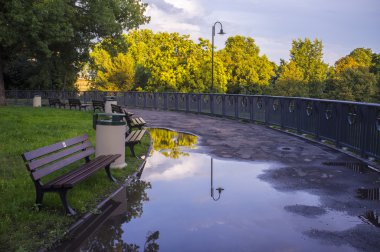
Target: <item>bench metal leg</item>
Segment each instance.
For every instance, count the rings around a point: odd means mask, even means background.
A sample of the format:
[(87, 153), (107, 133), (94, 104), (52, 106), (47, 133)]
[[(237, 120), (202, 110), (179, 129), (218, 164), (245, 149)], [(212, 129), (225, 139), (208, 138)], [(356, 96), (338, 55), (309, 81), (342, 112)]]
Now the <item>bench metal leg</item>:
[(112, 182), (116, 182), (117, 181), (112, 175), (110, 169), (110, 165), (107, 165), (105, 168), (107, 174), (109, 178)]
[(67, 215), (75, 215), (76, 213), (76, 212), (70, 205), (67, 200), (67, 193), (68, 189), (64, 189), (60, 191), (59, 190), (60, 197), (65, 209)]
[(42, 205), (44, 193), (42, 190), (38, 190), (37, 188), (36, 193), (36, 204), (38, 205)]
[(134, 150), (134, 145), (136, 144), (132, 144), (130, 145), (129, 146), (129, 147), (133, 156), (136, 157), (137, 157)]

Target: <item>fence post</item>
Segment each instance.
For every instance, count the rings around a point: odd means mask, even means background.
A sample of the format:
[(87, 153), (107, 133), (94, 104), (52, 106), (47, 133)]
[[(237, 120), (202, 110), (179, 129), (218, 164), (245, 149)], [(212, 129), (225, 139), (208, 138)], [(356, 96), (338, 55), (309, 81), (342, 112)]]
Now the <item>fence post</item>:
[(213, 116), (214, 114), (214, 94), (210, 94), (210, 100), (209, 98), (210, 102), (210, 112)]
[(322, 108), (321, 103), (320, 101), (316, 101), (312, 104), (316, 104), (314, 106), (315, 110), (314, 108), (316, 115), (315, 113), (316, 123), (316, 129), (315, 136), (316, 140), (321, 141), (320, 135), (321, 127), (321, 118), (322, 112), (321, 114)]
[(284, 115), (286, 110), (285, 109), (285, 105), (284, 107), (285, 103), (284, 105), (285, 102), (283, 98), (279, 98), (280, 112), (280, 125), (281, 129), (282, 129), (286, 128), (284, 126), (284, 117), (285, 117)]
[(360, 126), (361, 133), (360, 131), (361, 135), (360, 147), (361, 157), (366, 158), (368, 157), (367, 153), (368, 145), (368, 140), (370, 136), (371, 127), (370, 126), (370, 122), (371, 120), (369, 118), (370, 116), (372, 120), (372, 115), (376, 114), (374, 109), (370, 109), (370, 107), (369, 106), (361, 105), (359, 111), (359, 115), (361, 127)]
[(239, 107), (240, 105), (239, 100), (239, 96), (237, 95), (234, 96), (235, 113), (235, 118), (237, 118), (238, 120), (239, 116)]
[(264, 122), (267, 127), (269, 124), (269, 98), (266, 96), (261, 98), (263, 98), (263, 108), (265, 109), (264, 114), (265, 112)]
[(222, 100), (222, 114), (224, 118), (226, 115), (226, 95), (224, 94), (221, 96)]
[(342, 106), (339, 102), (339, 104), (333, 104), (334, 108), (337, 122), (336, 123), (336, 127), (335, 132), (336, 130), (336, 135), (335, 144), (337, 148), (340, 148), (341, 146), (340, 142), (341, 140), (341, 134), (342, 116)]

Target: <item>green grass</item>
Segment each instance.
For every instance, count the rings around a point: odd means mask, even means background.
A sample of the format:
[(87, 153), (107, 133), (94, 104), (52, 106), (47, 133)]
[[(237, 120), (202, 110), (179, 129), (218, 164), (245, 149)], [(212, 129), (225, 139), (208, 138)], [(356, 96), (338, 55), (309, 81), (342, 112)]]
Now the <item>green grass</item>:
[[(49, 108), (15, 107), (0, 107), (0, 203), (0, 251), (35, 251), (41, 248), (48, 248), (56, 241), (64, 238), (69, 226), (85, 213), (92, 210), (104, 198), (118, 188), (124, 179), (139, 167), (142, 161), (131, 156), (129, 149), (126, 151), (127, 169), (112, 170), (114, 177), (118, 179), (119, 183), (111, 183), (103, 170), (98, 172), (69, 191), (69, 200), (72, 206), (77, 210), (78, 214), (74, 217), (65, 216), (58, 194), (54, 193), (45, 193), (43, 206), (40, 210), (35, 204), (35, 188), (23, 161), (21, 154), (28, 151), (86, 133), (90, 136), (91, 143), (95, 144), (95, 131), (92, 127), (92, 113), (61, 109)], [(137, 156), (146, 154), (150, 143), (149, 135), (145, 135), (141, 144), (135, 147)], [(78, 167), (79, 163), (73, 166)]]

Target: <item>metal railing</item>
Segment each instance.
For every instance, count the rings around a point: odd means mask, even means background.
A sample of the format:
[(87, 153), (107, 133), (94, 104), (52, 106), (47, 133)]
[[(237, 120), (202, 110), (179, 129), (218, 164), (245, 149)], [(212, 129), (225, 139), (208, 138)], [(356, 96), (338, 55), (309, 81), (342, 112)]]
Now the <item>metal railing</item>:
[(111, 92), (91, 91), (83, 92), (49, 91), (23, 91), (11, 90), (5, 92), (8, 103), (31, 105), (31, 99), (36, 95), (40, 95), (42, 99), (53, 98), (67, 99), (72, 98), (79, 98), (85, 103), (89, 103), (93, 100), (103, 100), (105, 96), (111, 95), (115, 96), (119, 104), (140, 108), (146, 108), (201, 113), (218, 116), (228, 117), (277, 126), (283, 129), (291, 130), (299, 134), (307, 134), (320, 141), (325, 140), (335, 144), (338, 148), (346, 147), (365, 158), (374, 158), (380, 161), (380, 104), (363, 103), (343, 101), (303, 98), (250, 95), (178, 93), (121, 92)]

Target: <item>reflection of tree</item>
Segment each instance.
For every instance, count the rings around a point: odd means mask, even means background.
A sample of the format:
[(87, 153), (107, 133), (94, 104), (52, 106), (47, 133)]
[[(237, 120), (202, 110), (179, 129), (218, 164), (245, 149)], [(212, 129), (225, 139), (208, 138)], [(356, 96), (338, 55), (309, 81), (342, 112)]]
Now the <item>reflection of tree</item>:
[(176, 159), (182, 156), (188, 156), (189, 154), (185, 152), (181, 151), (181, 147), (193, 148), (197, 143), (197, 137), (193, 135), (189, 134), (162, 129), (152, 128), (154, 129), (150, 129), (150, 133), (153, 140), (153, 149), (160, 152), (162, 154), (167, 157)]
[[(89, 238), (86, 244), (82, 245), (81, 250), (96, 251), (139, 251), (140, 246), (133, 243), (129, 244), (124, 241), (122, 237), (123, 232), (122, 225), (129, 222), (135, 218), (141, 217), (143, 210), (143, 202), (149, 201), (148, 194), (144, 191), (151, 188), (151, 183), (139, 180), (133, 180), (126, 189), (126, 202), (116, 202), (111, 199), (111, 205), (115, 205), (126, 204), (127, 210), (125, 214), (112, 217), (104, 223), (99, 231)], [(148, 232), (144, 248), (144, 252), (153, 252), (158, 251), (159, 246), (157, 242), (159, 235), (159, 230), (154, 232)]]

